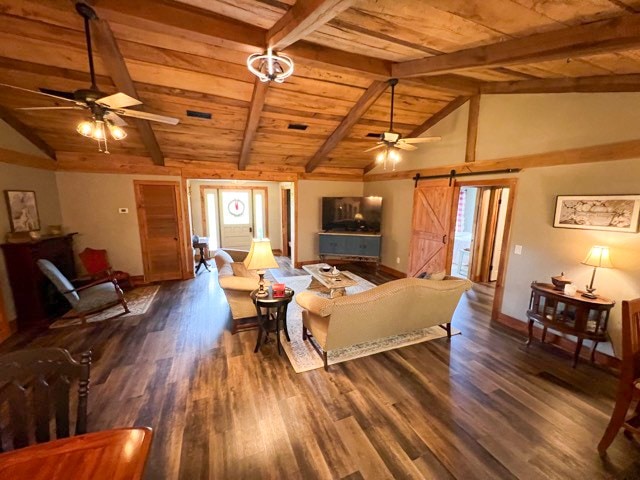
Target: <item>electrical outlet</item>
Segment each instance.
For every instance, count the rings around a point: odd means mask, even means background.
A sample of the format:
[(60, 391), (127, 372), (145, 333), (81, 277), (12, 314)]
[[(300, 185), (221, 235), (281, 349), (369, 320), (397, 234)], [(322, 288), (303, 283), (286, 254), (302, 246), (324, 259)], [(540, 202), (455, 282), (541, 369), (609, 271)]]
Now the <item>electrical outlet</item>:
[(400, 264), (400, 257), (397, 257), (396, 260), (396, 264)]
[(521, 245), (515, 245), (514, 252), (514, 254), (518, 255), (522, 255), (523, 246)]
[(123, 214), (127, 214), (129, 213), (129, 209), (127, 208), (119, 208), (118, 211), (118, 213)]

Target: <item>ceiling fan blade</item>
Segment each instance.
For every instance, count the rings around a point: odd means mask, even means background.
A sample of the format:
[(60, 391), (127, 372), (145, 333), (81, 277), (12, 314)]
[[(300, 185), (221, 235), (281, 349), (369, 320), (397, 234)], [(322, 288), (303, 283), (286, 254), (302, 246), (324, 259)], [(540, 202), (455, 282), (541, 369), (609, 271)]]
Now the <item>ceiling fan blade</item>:
[(379, 144), (375, 146), (368, 149), (364, 150), (364, 152), (369, 152), (383, 147), (386, 145), (383, 143), (379, 143)]
[(16, 108), (16, 110), (29, 111), (52, 110), (83, 110), (84, 108), (80, 106), (52, 106), (50, 107), (26, 107)]
[(419, 149), (416, 146), (401, 142), (399, 142), (395, 144), (395, 147), (404, 150), (413, 151)]
[(128, 125), (126, 121), (122, 118), (112, 111), (109, 111), (104, 114), (104, 118), (108, 120), (114, 124), (115, 125), (121, 127), (126, 126)]
[(408, 138), (403, 138), (402, 141), (406, 143), (412, 144), (417, 143), (426, 143), (433, 142), (441, 140), (441, 136), (434, 136), (430, 137), (426, 137)]
[(115, 94), (104, 97), (95, 101), (100, 105), (105, 106), (109, 108), (117, 109), (137, 105), (141, 105), (142, 102), (121, 92), (120, 92)]
[(61, 100), (66, 102), (70, 102), (82, 105), (82, 102), (78, 102), (77, 100), (73, 100), (63, 97), (46, 93), (40, 91), (32, 90), (20, 87), (2, 83), (0, 83), (0, 86), (10, 88), (40, 95), (49, 97), (57, 100)]
[(127, 117), (131, 117), (173, 125), (177, 125), (179, 123), (179, 119), (171, 117), (154, 114), (135, 110), (117, 109), (114, 113)]
[(42, 93), (58, 97), (65, 98), (69, 100), (75, 101), (76, 100), (74, 92), (62, 91), (52, 89), (44, 88), (39, 88), (38, 90)]

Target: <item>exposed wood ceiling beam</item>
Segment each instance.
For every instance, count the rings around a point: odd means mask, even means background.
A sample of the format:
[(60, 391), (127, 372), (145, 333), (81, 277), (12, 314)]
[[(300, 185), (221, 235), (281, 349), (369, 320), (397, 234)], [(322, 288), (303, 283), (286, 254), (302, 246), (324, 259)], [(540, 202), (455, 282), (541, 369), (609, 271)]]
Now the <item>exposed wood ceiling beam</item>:
[(614, 51), (640, 46), (640, 14), (614, 18), (537, 34), (435, 56), (394, 64), (392, 68), (392, 75), (397, 78), (425, 75), (432, 75), (457, 72), (475, 68), (488, 68), (519, 64), (540, 62)]
[(402, 83), (425, 87), (435, 91), (439, 91), (446, 94), (465, 95), (473, 95), (479, 93), (482, 86), (483, 82), (456, 75), (443, 75), (439, 76), (418, 77), (404, 80)]
[(573, 78), (556, 78), (501, 82), (490, 82), (482, 85), (481, 90), (482, 94), (507, 94), (530, 93), (571, 93), (616, 92), (640, 92), (640, 74), (627, 74), (625, 75), (611, 75)]
[[(127, 0), (95, 0), (95, 4), (100, 17), (121, 24), (152, 32), (170, 35), (215, 46), (227, 47), (252, 53), (266, 48), (267, 30), (250, 25), (204, 10), (182, 4), (171, 4), (146, 0), (133, 1)], [(364, 56), (303, 41), (299, 41), (287, 48), (287, 53), (298, 61), (358, 73), (374, 79), (389, 79), (391, 71), (391, 62), (372, 57)]]
[(374, 81), (358, 100), (349, 112), (343, 119), (334, 132), (331, 134), (306, 165), (305, 170), (307, 173), (311, 173), (317, 168), (321, 161), (325, 159), (329, 152), (335, 148), (339, 142), (345, 138), (353, 127), (389, 86), (388, 82), (378, 81)]
[(467, 131), (465, 161), (466, 163), (475, 162), (476, 158), (476, 149), (480, 107), (480, 95), (475, 95), (469, 99), (469, 107)]
[(316, 30), (331, 20), (352, 5), (355, 0), (298, 0), (287, 12), (267, 33), (267, 45), (277, 50), (281, 50), (298, 41)]
[(57, 159), (55, 150), (46, 142), (31, 128), (25, 124), (19, 119), (7, 108), (0, 106), (0, 119), (4, 120), (5, 122), (45, 154), (46, 156), (55, 161)]
[[(99, 19), (94, 22), (98, 49), (103, 62), (107, 68), (114, 83), (118, 90), (134, 98), (140, 98), (126, 66), (124, 59), (120, 51), (110, 27), (107, 21)], [(154, 163), (158, 165), (164, 165), (164, 156), (157, 141), (156, 137), (148, 121), (139, 119), (134, 119), (142, 140)]]
[(240, 157), (238, 165), (238, 170), (244, 170), (248, 164), (251, 150), (251, 145), (256, 134), (260, 118), (264, 105), (269, 83), (261, 82), (257, 77), (254, 82), (252, 97), (249, 109), (249, 113), (246, 124), (242, 142)]
[[(469, 97), (465, 96), (459, 96), (440, 110), (431, 116), (422, 124), (417, 127), (406, 136), (409, 138), (413, 138), (418, 137), (439, 123), (469, 100)], [(363, 169), (365, 174), (374, 169), (379, 164), (375, 161), (372, 162)]]

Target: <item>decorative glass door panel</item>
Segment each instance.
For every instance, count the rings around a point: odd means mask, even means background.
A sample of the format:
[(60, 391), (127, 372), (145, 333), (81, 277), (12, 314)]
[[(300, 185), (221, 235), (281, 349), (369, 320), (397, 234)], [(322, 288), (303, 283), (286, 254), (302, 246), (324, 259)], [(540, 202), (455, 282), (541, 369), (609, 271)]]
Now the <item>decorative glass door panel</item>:
[(219, 205), (220, 211), (221, 227), (220, 231), (221, 237), (221, 246), (224, 248), (248, 250), (250, 248), (253, 235), (253, 219), (252, 190), (220, 189), (220, 200)]

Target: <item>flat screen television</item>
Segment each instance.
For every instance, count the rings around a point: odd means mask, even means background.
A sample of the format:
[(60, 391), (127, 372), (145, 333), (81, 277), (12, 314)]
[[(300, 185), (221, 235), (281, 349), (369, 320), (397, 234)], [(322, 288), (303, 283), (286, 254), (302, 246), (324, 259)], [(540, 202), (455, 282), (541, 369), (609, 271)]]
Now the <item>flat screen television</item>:
[(369, 196), (371, 197), (322, 197), (322, 228), (324, 231), (343, 232), (355, 232), (378, 233), (381, 227), (382, 197)]

